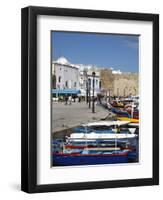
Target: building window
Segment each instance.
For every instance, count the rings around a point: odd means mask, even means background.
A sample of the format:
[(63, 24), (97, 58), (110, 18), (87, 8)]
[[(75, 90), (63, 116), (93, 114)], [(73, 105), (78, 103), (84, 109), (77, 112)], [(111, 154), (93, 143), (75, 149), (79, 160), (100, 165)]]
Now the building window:
[(66, 81), (65, 84), (66, 88), (68, 88), (68, 81)]
[(61, 76), (60, 75), (58, 81), (60, 84), (61, 80)]
[(76, 89), (76, 82), (74, 82), (74, 86)]
[(52, 77), (52, 88), (56, 89), (56, 76), (54, 74)]
[(91, 88), (91, 79), (89, 77), (88, 82), (89, 88)]
[(98, 80), (96, 78), (96, 86), (98, 86)]
[(99, 81), (99, 89), (101, 89), (101, 81)]

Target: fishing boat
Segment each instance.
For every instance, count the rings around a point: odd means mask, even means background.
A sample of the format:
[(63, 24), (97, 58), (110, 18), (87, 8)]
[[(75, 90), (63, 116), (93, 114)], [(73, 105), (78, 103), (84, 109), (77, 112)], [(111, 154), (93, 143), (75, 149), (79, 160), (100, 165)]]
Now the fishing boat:
[[(74, 139), (76, 140), (69, 138), (68, 138), (64, 144), (64, 148), (77, 149), (91, 148), (102, 147), (111, 147), (109, 148), (115, 147), (116, 144), (116, 147), (121, 147), (119, 148), (123, 149), (127, 148), (125, 147), (130, 145), (130, 141), (125, 139), (123, 140), (116, 140), (116, 142), (114, 138), (114, 140), (109, 140), (111, 139), (107, 140), (103, 139), (99, 140), (93, 139), (95, 140), (91, 139), (87, 140), (79, 139)], [(60, 148), (62, 146), (61, 144)]]
[[(124, 100), (117, 100), (117, 101), (113, 103), (114, 102), (108, 102), (108, 109), (117, 115), (117, 116), (122, 117), (134, 118), (139, 119), (139, 104), (136, 100), (136, 103), (134, 100), (130, 99), (131, 100), (127, 99), (122, 99)], [(119, 105), (121, 106), (118, 106)]]
[(92, 132), (87, 134), (85, 133), (73, 133), (69, 136), (71, 137), (66, 137), (72, 140), (76, 140), (77, 138), (77, 140), (82, 139), (84, 140), (88, 139), (86, 140), (92, 139), (96, 140), (101, 139), (107, 139), (105, 140), (113, 139), (111, 140), (116, 139), (127, 139), (134, 138), (138, 135), (131, 133), (128, 132), (124, 133), (116, 133), (116, 132), (108, 134), (106, 133), (98, 133)]
[(119, 108), (123, 108), (124, 107), (124, 103), (121, 101), (117, 101), (119, 100), (115, 101), (112, 101), (110, 102), (111, 106)]
[(127, 163), (129, 160), (129, 154), (130, 150), (115, 150), (111, 151), (87, 150), (83, 150), (79, 152), (61, 153), (54, 153), (53, 156), (53, 165), (58, 166), (62, 166), (81, 165), (88, 165), (105, 164), (110, 164), (123, 163)]
[(87, 133), (85, 132), (89, 133), (93, 132), (98, 133), (114, 133), (112, 128), (116, 126), (117, 127), (124, 126), (130, 123), (131, 122), (123, 121), (125, 122), (121, 121), (99, 121), (97, 122), (92, 122), (85, 124), (84, 124), (79, 127), (75, 127), (72, 131), (76, 133)]
[(114, 121), (108, 121), (104, 120), (104, 121), (90, 122), (86, 124), (83, 124), (83, 126), (92, 127), (93, 126), (98, 127), (101, 126), (99, 127), (105, 126), (109, 126), (107, 127), (112, 126), (123, 126), (128, 124), (129, 123), (131, 122), (126, 120), (124, 121), (120, 120)]
[(130, 119), (131, 116), (127, 111), (113, 107), (110, 108), (111, 111), (119, 116), (129, 117)]
[[(96, 148), (94, 149), (99, 148), (106, 148), (110, 149), (114, 148), (115, 150), (115, 140), (108, 140), (110, 141), (104, 140), (93, 140), (95, 141), (93, 143), (90, 141), (94, 141), (92, 140), (88, 140), (87, 142), (82, 140), (78, 140), (78, 143), (77, 141), (69, 140), (69, 142), (65, 143), (64, 146), (65, 148), (70, 149), (85, 149), (83, 148), (91, 149)], [(122, 141), (118, 141), (120, 140), (116, 141), (116, 147), (119, 148), (123, 149), (127, 147), (125, 146), (129, 146), (130, 143), (125, 141), (126, 140)]]
[[(89, 140), (102, 140), (100, 139), (108, 140), (112, 140), (116, 139), (118, 140), (123, 139), (127, 139), (134, 138), (138, 135), (134, 134), (133, 129), (135, 132), (135, 128), (131, 129), (124, 129), (121, 131), (119, 127), (129, 124), (131, 122), (125, 121), (99, 121), (97, 122), (93, 122), (83, 125), (83, 132), (74, 132), (69, 135), (71, 136), (66, 138), (70, 141)], [(90, 133), (91, 128), (96, 130), (97, 131), (91, 131)], [(89, 132), (87, 132), (87, 130), (89, 127)], [(105, 127), (108, 129), (104, 130), (104, 128)], [(114, 127), (115, 128), (110, 128), (110, 127)], [(96, 129), (98, 128), (98, 132)]]
[[(106, 164), (125, 163), (130, 162), (130, 154), (132, 150), (131, 146), (129, 146), (129, 139), (132, 139), (138, 136), (134, 132), (136, 128), (126, 128), (127, 125), (130, 124), (130, 121), (123, 121), (117, 120), (119, 121), (102, 121), (92, 122), (85, 124), (83, 124), (75, 129), (72, 130), (77, 132), (71, 132), (70, 136), (66, 136), (65, 140), (61, 141), (60, 140), (54, 141), (52, 145), (53, 149), (53, 165), (56, 166), (87, 165)], [(133, 160), (133, 153), (132, 158)]]
[(129, 123), (128, 126), (129, 127), (139, 128), (139, 123)]
[(120, 150), (120, 147), (108, 147), (104, 146), (106, 147), (102, 147), (87, 145), (88, 146), (84, 145), (79, 145), (81, 146), (77, 145), (79, 146), (69, 144), (65, 145), (65, 148), (68, 149), (84, 149), (98, 151), (96, 150), (100, 151), (104, 150), (102, 151), (106, 150), (104, 151), (109, 150), (107, 151), (116, 150)]
[(126, 117), (118, 117), (117, 119), (121, 121), (126, 121), (132, 123), (139, 123), (139, 119), (132, 118)]

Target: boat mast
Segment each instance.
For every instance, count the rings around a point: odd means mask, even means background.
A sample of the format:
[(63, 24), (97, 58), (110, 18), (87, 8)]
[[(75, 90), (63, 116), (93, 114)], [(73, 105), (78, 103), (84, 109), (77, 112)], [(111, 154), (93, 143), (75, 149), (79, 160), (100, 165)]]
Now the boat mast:
[(131, 109), (131, 118), (135, 117), (133, 116), (134, 114), (134, 104), (132, 102)]
[(85, 126), (85, 135), (84, 133), (85, 140), (86, 150), (87, 148), (87, 123)]
[(116, 135), (118, 131), (118, 129), (116, 125), (115, 126), (115, 150), (116, 152), (117, 144), (117, 140)]

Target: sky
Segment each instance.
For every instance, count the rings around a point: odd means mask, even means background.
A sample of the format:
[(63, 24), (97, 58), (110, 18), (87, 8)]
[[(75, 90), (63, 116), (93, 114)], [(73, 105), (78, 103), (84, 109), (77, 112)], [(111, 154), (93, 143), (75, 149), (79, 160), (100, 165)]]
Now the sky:
[(138, 72), (139, 64), (139, 56), (138, 58), (139, 52), (138, 50), (139, 46), (139, 36), (133, 35), (126, 35), (106, 34), (70, 32), (65, 32), (53, 31), (51, 40), (52, 44), (52, 59), (55, 60), (62, 56), (66, 58), (70, 63), (77, 64), (89, 64), (94, 65), (98, 67), (111, 67), (115, 70), (120, 70), (123, 72)]

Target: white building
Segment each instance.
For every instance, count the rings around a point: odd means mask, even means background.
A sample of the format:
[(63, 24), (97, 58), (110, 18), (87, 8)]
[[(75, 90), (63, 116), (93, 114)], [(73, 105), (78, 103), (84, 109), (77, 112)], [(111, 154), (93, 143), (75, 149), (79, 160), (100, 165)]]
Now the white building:
[(81, 91), (81, 96), (86, 96), (86, 91), (90, 88), (91, 97), (93, 93), (93, 77), (92, 73), (95, 72), (94, 83), (94, 95), (96, 96), (98, 92), (99, 94), (101, 84), (100, 83), (100, 72), (97, 67), (96, 69), (95, 67), (90, 65), (76, 64), (71, 64), (66, 58), (62, 57), (60, 57), (60, 58), (52, 63), (52, 88), (55, 89), (76, 89)]
[(73, 65), (69, 63), (67, 59), (63, 57), (60, 57), (58, 60), (53, 62), (52, 65), (52, 87), (56, 89), (79, 89), (79, 69)]
[(92, 97), (93, 91), (93, 77), (92, 73), (95, 72), (94, 83), (94, 90), (95, 92), (94, 93), (96, 97), (97, 93), (99, 93), (101, 87), (100, 78), (100, 73), (96, 68), (88, 66), (84, 66), (86, 67), (80, 69), (80, 80), (79, 82), (81, 91), (83, 95), (86, 94), (87, 86), (90, 90), (91, 94)]

